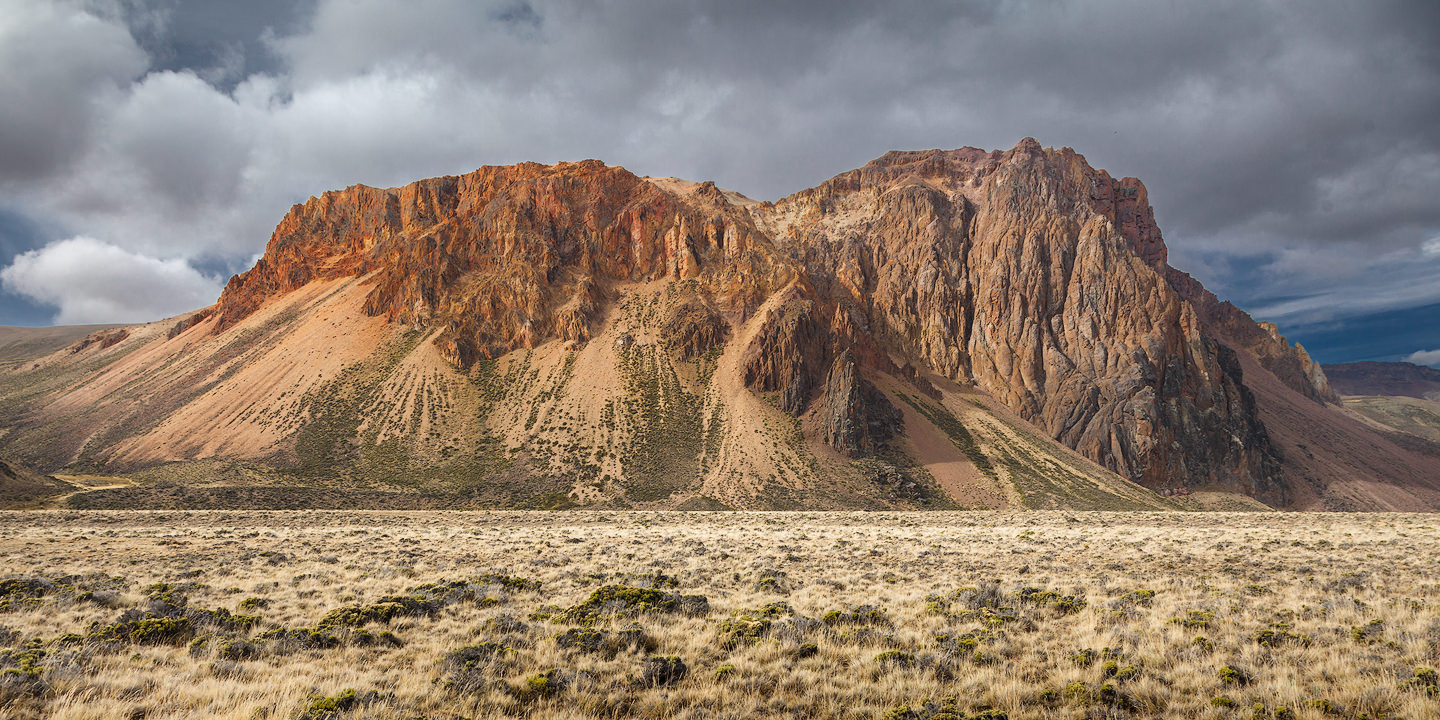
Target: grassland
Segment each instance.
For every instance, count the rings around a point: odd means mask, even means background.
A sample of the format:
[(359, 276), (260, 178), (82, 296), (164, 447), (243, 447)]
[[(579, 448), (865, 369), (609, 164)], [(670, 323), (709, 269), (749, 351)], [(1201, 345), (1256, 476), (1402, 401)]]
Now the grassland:
[(0, 716), (19, 718), (831, 718), (933, 720), (1016, 718), (1412, 719), (1440, 717), (1440, 578), (1440, 517), (1415, 515), (1103, 513), (251, 512), (45, 512), (0, 512)]

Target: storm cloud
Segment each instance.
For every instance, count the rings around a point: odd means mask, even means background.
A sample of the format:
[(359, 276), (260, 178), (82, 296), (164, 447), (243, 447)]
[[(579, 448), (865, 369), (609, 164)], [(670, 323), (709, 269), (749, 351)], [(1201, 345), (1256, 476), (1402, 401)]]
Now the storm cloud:
[[(1403, 356), (1440, 346), (1440, 324), (1422, 314), (1440, 300), (1440, 6), (1424, 2), (822, 2), (515, 2), (332, 0), (308, 3), (0, 1), (0, 221), (0, 235), (22, 225), (28, 232), (0, 238), (7, 321), (105, 321), (178, 313), (209, 301), (196, 293), (252, 263), (287, 207), (311, 195), (356, 183), (387, 186), (490, 164), (596, 158), (645, 174), (710, 179), (760, 199), (776, 199), (897, 148), (1011, 147), (1024, 135), (1081, 152), (1096, 166), (1145, 180), (1176, 265), (1308, 345), (1324, 361)], [(72, 258), (77, 237), (156, 264), (117, 263), (104, 293), (40, 271)], [(163, 292), (120, 276), (152, 277), (158, 267), (188, 269), (183, 291)], [(1423, 313), (1367, 345), (1368, 316)]]

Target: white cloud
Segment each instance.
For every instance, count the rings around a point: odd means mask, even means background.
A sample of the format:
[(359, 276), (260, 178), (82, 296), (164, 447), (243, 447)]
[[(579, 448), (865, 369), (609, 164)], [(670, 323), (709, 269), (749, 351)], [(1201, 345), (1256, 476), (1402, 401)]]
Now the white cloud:
[(158, 259), (131, 252), (102, 241), (86, 237), (75, 237), (49, 244), (42, 248), (19, 254), (10, 265), (0, 270), (0, 283), (7, 290), (59, 308), (54, 320), (59, 324), (151, 321), (208, 305), (214, 301), (221, 288), (220, 280), (202, 275), (182, 259)]
[(1406, 357), (1405, 360), (1412, 363), (1440, 368), (1440, 348), (1433, 350), (1427, 350), (1417, 351)]

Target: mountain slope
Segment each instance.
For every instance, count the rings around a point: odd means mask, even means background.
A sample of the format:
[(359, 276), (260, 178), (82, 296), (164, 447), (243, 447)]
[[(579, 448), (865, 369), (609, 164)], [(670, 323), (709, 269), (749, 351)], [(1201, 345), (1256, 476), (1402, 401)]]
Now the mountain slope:
[(1333, 407), (1325, 376), (1303, 352), (1166, 265), (1164, 244), (1138, 180), (1114, 180), (1070, 150), (1048, 150), (1029, 138), (1012, 150), (896, 153), (775, 203), (758, 203), (710, 184), (641, 177), (594, 161), (490, 168), (387, 190), (356, 186), (292, 207), (253, 269), (232, 279), (215, 306), (181, 318), (94, 334), (42, 359), (0, 370), (0, 447), (40, 466), (129, 473), (175, 483), (201, 460), (225, 483), (421, 496), (425, 506), (799, 507), (1196, 507), (1212, 493), (1242, 493), (1282, 507), (1434, 507), (1440, 503), (1424, 453), (1335, 464), (1296, 462), (1292, 430), (1311, 416), (1334, 418), (1342, 437), (1371, 431)]

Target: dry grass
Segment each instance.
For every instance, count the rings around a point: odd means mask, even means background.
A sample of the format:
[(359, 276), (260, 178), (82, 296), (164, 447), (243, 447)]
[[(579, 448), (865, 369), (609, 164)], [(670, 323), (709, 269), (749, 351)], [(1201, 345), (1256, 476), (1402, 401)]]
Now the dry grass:
[[(1063, 513), (584, 513), (0, 512), (0, 578), (52, 580), (36, 598), (15, 582), (0, 619), (0, 716), (22, 718), (238, 718), (348, 717), (957, 718), (990, 711), (1013, 718), (1430, 718), (1440, 716), (1440, 691), (1416, 668), (1440, 665), (1440, 517), (1407, 515)], [(125, 611), (181, 620), (188, 632), (129, 636), (112, 627)], [(619, 601), (583, 606), (594, 590), (615, 584), (661, 591), (625, 595), (652, 600), (652, 611), (624, 612)], [(335, 646), (308, 648), (271, 631), (317, 627)], [(261, 616), (253, 626), (199, 609)], [(540, 582), (539, 589), (506, 584), (497, 574)], [(376, 604), (390, 594), (429, 605)], [(326, 613), (353, 605), (350, 626)], [(600, 635), (564, 632), (587, 621)], [(674, 595), (705, 595), (706, 608)], [(466, 581), (442, 588), (415, 589), (438, 581)], [(678, 656), (687, 672), (656, 659)]]

